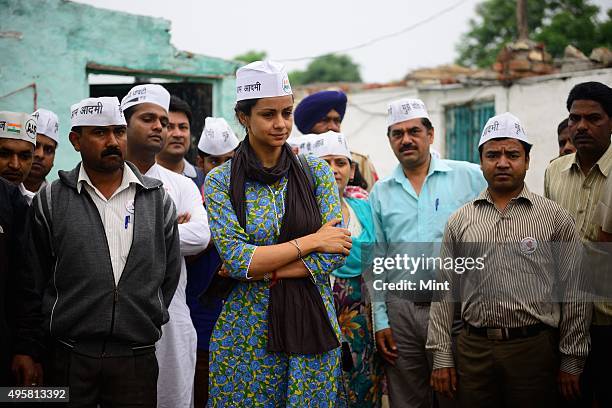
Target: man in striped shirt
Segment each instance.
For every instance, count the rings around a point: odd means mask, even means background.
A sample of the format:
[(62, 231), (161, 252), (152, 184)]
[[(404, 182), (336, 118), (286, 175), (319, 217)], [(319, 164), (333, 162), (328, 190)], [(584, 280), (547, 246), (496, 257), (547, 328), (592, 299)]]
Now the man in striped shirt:
[[(612, 171), (612, 149), (611, 144), (612, 122), (612, 88), (598, 82), (585, 82), (577, 85), (571, 90), (567, 100), (567, 108), (569, 112), (568, 125), (571, 139), (577, 150), (575, 154), (564, 156), (550, 163), (545, 173), (544, 192), (545, 196), (567, 209), (576, 221), (576, 228), (581, 239), (586, 242), (597, 241), (598, 227), (593, 218), (605, 184)], [(590, 406), (588, 399), (593, 391), (602, 406), (612, 406), (612, 390), (609, 385), (612, 381), (612, 354), (608, 351), (611, 346), (609, 340), (612, 336), (612, 303), (596, 302), (594, 306), (591, 331), (592, 349), (585, 372), (585, 406)]]
[[(484, 267), (461, 272), (445, 267), (441, 272), (443, 280), (450, 282), (450, 290), (442, 294), (438, 302), (432, 303), (427, 348), (434, 353), (432, 388), (448, 396), (458, 396), (460, 407), (545, 407), (557, 405), (557, 377), (564, 397), (571, 399), (579, 392), (578, 382), (588, 351), (589, 338), (590, 304), (578, 300), (579, 241), (571, 214), (556, 203), (530, 192), (524, 183), (531, 145), (518, 119), (508, 112), (490, 119), (484, 129), (479, 145), (481, 165), (488, 187), (478, 198), (462, 207), (450, 217), (445, 230), (441, 258), (459, 259), (467, 254), (474, 258), (483, 257)], [(457, 371), (451, 347), (451, 327), (455, 304), (460, 299), (464, 328), (457, 341)]]

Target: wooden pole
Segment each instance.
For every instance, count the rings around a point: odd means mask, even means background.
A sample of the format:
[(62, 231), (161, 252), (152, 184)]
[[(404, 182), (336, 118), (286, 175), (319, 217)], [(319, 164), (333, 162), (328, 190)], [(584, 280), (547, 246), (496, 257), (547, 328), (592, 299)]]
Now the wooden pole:
[(516, 14), (517, 18), (517, 24), (518, 40), (527, 40), (529, 31), (528, 32), (527, 15), (527, 0), (517, 0)]

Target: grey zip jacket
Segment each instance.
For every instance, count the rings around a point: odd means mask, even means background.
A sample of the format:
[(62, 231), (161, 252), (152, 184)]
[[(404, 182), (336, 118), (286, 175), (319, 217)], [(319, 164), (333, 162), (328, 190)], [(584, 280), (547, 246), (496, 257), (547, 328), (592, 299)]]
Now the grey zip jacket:
[(49, 335), (53, 338), (72, 342), (111, 340), (135, 347), (154, 344), (161, 336), (161, 326), (169, 320), (168, 308), (179, 281), (181, 260), (175, 207), (160, 181), (143, 176), (132, 163), (126, 162), (145, 186), (138, 185), (134, 201), (134, 228), (132, 245), (120, 281), (115, 285), (106, 235), (98, 210), (86, 189), (76, 191), (80, 164), (70, 171), (59, 171), (59, 179), (49, 184), (36, 195), (29, 214), (27, 234), (27, 271), (38, 285), (40, 304), (25, 305), (26, 314), (23, 321), (27, 322), (20, 335), (22, 340), (42, 344), (42, 336)]

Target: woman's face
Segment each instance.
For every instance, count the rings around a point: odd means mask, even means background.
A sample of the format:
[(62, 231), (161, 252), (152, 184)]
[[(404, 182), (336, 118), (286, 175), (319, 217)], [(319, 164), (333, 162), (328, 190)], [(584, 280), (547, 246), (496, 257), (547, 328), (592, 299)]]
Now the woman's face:
[(250, 116), (239, 114), (240, 121), (247, 128), (251, 145), (255, 148), (259, 147), (274, 148), (283, 146), (291, 132), (293, 123), (293, 96), (290, 95), (286, 96), (272, 97), (259, 99), (252, 109)]
[(326, 156), (320, 157), (329, 164), (333, 171), (334, 177), (338, 186), (340, 196), (342, 196), (347, 185), (350, 179), (354, 178), (354, 174), (355, 170), (354, 167), (347, 157), (340, 155), (328, 155)]

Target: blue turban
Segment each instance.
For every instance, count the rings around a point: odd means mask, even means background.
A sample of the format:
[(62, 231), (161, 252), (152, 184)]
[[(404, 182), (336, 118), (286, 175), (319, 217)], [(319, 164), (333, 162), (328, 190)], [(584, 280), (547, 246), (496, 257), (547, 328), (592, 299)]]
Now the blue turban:
[(294, 119), (295, 123), (302, 134), (306, 134), (310, 133), (315, 124), (325, 117), (333, 108), (340, 116), (341, 121), (345, 113), (347, 102), (347, 97), (343, 92), (337, 91), (322, 91), (310, 95), (305, 98), (299, 103), (294, 112)]

